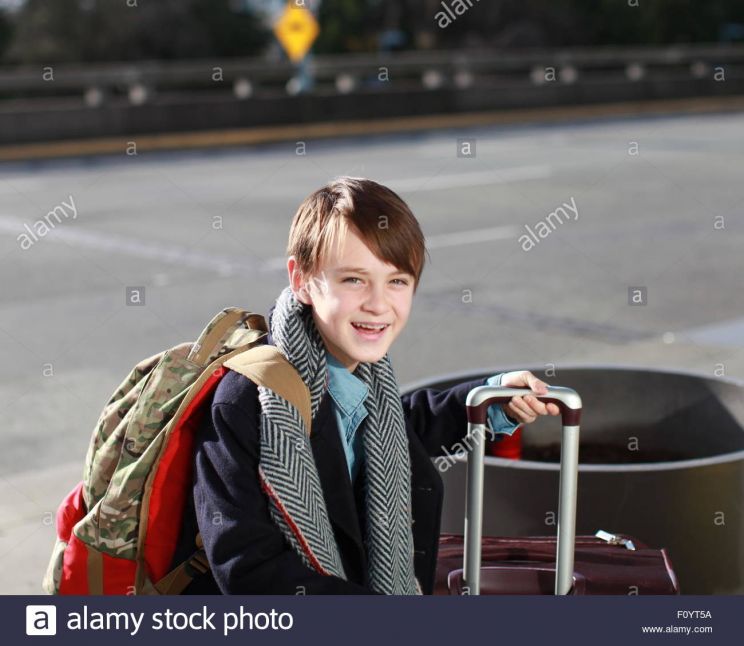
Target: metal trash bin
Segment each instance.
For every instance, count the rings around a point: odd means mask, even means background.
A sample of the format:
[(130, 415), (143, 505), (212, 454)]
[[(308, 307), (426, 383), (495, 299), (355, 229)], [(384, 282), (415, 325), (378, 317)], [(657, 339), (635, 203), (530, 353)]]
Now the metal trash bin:
[[(579, 464), (576, 534), (592, 534), (599, 529), (636, 536), (653, 547), (666, 547), (679, 579), (682, 594), (744, 594), (744, 516), (741, 509), (744, 496), (744, 382), (690, 373), (607, 366), (561, 367), (555, 376), (549, 376), (539, 367), (526, 367), (546, 382), (571, 387), (581, 394), (584, 403)], [(522, 430), (523, 457), (517, 460), (486, 456), (484, 490), (483, 535), (555, 535), (557, 518), (558, 454), (553, 446), (560, 441), (551, 422), (542, 417)], [(445, 489), (441, 532), (462, 533), (466, 475), (465, 457), (433, 460), (443, 478)], [(471, 379), (484, 378), (502, 370), (498, 369), (485, 373), (461, 373), (406, 385), (404, 392), (426, 387), (441, 389)]]

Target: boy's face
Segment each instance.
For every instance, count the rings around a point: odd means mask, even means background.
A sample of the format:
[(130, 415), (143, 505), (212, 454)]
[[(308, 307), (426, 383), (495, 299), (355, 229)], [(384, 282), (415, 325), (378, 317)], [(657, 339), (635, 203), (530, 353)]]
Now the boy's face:
[[(318, 275), (302, 282), (294, 257), (288, 259), (288, 268), (292, 289), (299, 300), (312, 306), (314, 321), (329, 352), (353, 373), (359, 362), (376, 362), (382, 359), (407, 323), (412, 304), (414, 289), (414, 277), (377, 258), (354, 232), (349, 230), (338, 251), (321, 263)], [(382, 331), (360, 329), (358, 323), (387, 324)]]

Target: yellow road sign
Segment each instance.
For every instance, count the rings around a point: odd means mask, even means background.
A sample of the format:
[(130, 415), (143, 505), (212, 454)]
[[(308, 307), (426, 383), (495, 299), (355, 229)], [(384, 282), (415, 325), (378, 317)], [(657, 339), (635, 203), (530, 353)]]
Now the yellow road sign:
[(290, 2), (274, 26), (274, 33), (292, 62), (298, 62), (306, 55), (320, 31), (317, 21), (311, 12), (304, 7)]

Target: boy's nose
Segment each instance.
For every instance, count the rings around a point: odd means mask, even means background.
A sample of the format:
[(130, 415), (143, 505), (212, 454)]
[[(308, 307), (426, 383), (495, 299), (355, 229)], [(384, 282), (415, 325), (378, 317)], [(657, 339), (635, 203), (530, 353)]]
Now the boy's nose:
[(372, 287), (368, 292), (364, 305), (364, 309), (380, 313), (387, 311), (388, 307), (387, 301), (385, 296), (384, 287)]

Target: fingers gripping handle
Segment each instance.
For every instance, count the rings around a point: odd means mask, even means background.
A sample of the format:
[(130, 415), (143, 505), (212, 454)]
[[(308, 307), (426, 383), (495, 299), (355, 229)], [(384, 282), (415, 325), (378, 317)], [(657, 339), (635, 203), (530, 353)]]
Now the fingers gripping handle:
[(554, 403), (560, 408), (563, 424), (561, 451), (555, 590), (556, 595), (568, 595), (573, 585), (573, 579), (579, 440), (579, 427), (582, 405), (580, 396), (572, 389), (560, 387), (549, 387), (546, 395), (539, 395), (528, 389), (519, 389), (495, 386), (480, 386), (470, 391), (467, 397), (466, 406), (468, 421), (468, 443), (470, 447), (468, 458), (463, 572), (465, 580), (465, 588), (469, 594), (480, 594), (480, 584), (485, 436), (487, 410), (490, 405), (505, 403), (515, 396), (531, 395), (545, 403)]
[(570, 388), (549, 386), (545, 395), (539, 395), (530, 389), (493, 386), (482, 386), (471, 390), (467, 397), (466, 403), (468, 422), (475, 424), (486, 424), (487, 412), (490, 405), (508, 403), (514, 396), (532, 396), (544, 403), (553, 403), (557, 405), (561, 413), (564, 426), (579, 426), (582, 406), (580, 395)]

